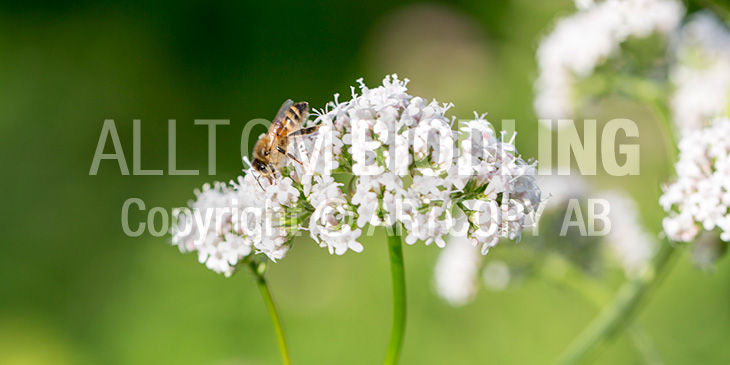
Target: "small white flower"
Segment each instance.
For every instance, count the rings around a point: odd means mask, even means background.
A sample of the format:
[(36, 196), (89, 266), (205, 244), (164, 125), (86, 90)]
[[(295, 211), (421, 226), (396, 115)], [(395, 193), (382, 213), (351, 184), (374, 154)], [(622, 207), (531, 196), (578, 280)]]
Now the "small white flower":
[(482, 271), (482, 280), (486, 288), (487, 288), (493, 291), (502, 291), (507, 288), (511, 280), (511, 275), (509, 266), (504, 262), (499, 260), (495, 260), (487, 263)]
[(340, 196), (326, 199), (319, 204), (313, 213), (309, 223), (310, 236), (322, 247), (328, 247), (330, 254), (343, 255), (348, 249), (357, 252), (361, 252), (364, 248), (357, 240), (361, 233), (360, 229), (352, 229), (351, 222), (347, 222), (352, 215), (352, 211), (344, 197)]
[(682, 213), (678, 214), (672, 214), (669, 216), (664, 218), (662, 222), (664, 231), (671, 239), (678, 241), (682, 241), (686, 242), (691, 241), (696, 237), (699, 232), (699, 228), (693, 219), (691, 213)]
[(435, 285), (438, 295), (452, 305), (459, 306), (466, 304), (472, 300), (476, 293), (478, 288), (478, 275), (482, 260), (479, 250), (475, 246), (466, 236), (451, 238), (439, 256), (435, 269)]
[(299, 197), (299, 191), (293, 186), (293, 181), (290, 177), (286, 177), (277, 182), (275, 185), (266, 190), (266, 195), (268, 199), (276, 200), (280, 204), (295, 203)]
[(357, 226), (362, 227), (376, 218), (376, 211), (378, 207), (378, 197), (376, 193), (368, 190), (360, 189), (352, 196), (352, 203), (358, 206), (357, 211), (358, 215)]
[(341, 184), (336, 182), (332, 176), (315, 176), (316, 183), (308, 196), (309, 202), (315, 207), (320, 205), (324, 201), (336, 198), (341, 197), (342, 193), (340, 189)]
[(421, 209), (409, 219), (404, 222), (405, 226), (408, 231), (405, 242), (410, 245), (414, 244), (417, 240), (421, 240), (428, 246), (434, 241), (438, 247), (443, 248), (446, 244), (442, 237), (448, 234), (451, 229), (454, 225), (454, 220), (451, 216), (449, 210), (439, 206), (433, 206), (433, 207)]

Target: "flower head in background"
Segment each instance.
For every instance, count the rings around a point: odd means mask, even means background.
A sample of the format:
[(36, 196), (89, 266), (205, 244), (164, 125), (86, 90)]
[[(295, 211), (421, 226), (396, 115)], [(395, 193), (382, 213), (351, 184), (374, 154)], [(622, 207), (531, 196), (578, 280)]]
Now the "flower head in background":
[(572, 15), (559, 19), (551, 33), (542, 39), (537, 51), (538, 70), (539, 74), (535, 82), (535, 95), (534, 107), (539, 118), (550, 120), (572, 118), (575, 110), (573, 91), (576, 81), (587, 77), (593, 73), (596, 67), (613, 55), (620, 51), (620, 45), (631, 37), (643, 38), (655, 33), (668, 33), (678, 26), (684, 14), (684, 8), (679, 0), (607, 0), (603, 1), (577, 0), (576, 4), (578, 11)]
[[(483, 259), (478, 250), (461, 237), (453, 237), (440, 254), (434, 271), (436, 293), (450, 304), (460, 306), (472, 301), (478, 290), (479, 277), (488, 289), (498, 291), (531, 275), (551, 271), (550, 276), (565, 276), (564, 266), (569, 264), (595, 278), (602, 272), (604, 262), (615, 262), (624, 272), (627, 277), (634, 277), (644, 269), (654, 255), (655, 246), (651, 236), (643, 227), (635, 201), (623, 190), (597, 190), (590, 181), (578, 174), (562, 175), (555, 174), (540, 177), (541, 190), (549, 197), (540, 212), (540, 230), (526, 235), (527, 244), (510, 251), (508, 255)], [(600, 199), (604, 202), (610, 229), (604, 225), (593, 227), (599, 231), (607, 230), (600, 235), (591, 235), (574, 226), (565, 231), (566, 217), (572, 221), (585, 219), (589, 199)], [(579, 209), (584, 213), (576, 213), (573, 209)], [(596, 215), (603, 215), (603, 211), (596, 211)]]
[(680, 153), (679, 160), (675, 165), (677, 180), (666, 188), (659, 202), (669, 215), (663, 221), (664, 230), (669, 238), (676, 241), (693, 241), (702, 229), (706, 231), (719, 230), (722, 241), (730, 241), (730, 164), (730, 118), (724, 117), (714, 120), (710, 126), (685, 133), (679, 144)]
[(675, 123), (680, 130), (697, 129), (703, 126), (714, 117), (726, 114), (730, 101), (730, 33), (724, 24), (709, 12), (701, 12), (692, 16), (691, 20), (683, 26), (676, 43), (676, 56), (670, 72), (670, 78), (676, 89), (671, 100), (671, 105)]
[(460, 306), (466, 304), (472, 301), (478, 289), (478, 280), (482, 262), (482, 257), (478, 248), (471, 244), (465, 236), (452, 238), (441, 253), (435, 267), (435, 286), (437, 294), (453, 306)]
[(597, 192), (596, 196), (606, 199), (609, 204), (610, 210), (607, 216), (611, 223), (611, 228), (606, 237), (606, 244), (610, 252), (621, 266), (629, 277), (636, 277), (649, 263), (655, 252), (655, 241), (650, 233), (646, 231), (641, 221), (641, 217), (635, 200), (630, 197), (625, 191), (615, 190), (605, 190)]
[[(534, 175), (536, 163), (527, 163), (517, 152), (514, 141), (496, 133), (484, 116), (475, 113), (475, 119), (459, 125), (445, 113), (453, 106), (407, 95), (407, 82), (394, 75), (385, 78), (381, 86), (369, 89), (360, 79), (359, 94), (353, 86), (351, 100), (340, 103), (338, 95), (305, 126), (319, 125), (318, 133), (314, 136), (293, 139), (293, 151), (298, 151), (300, 164), (290, 160), (271, 183), (265, 179), (256, 179), (256, 174), (251, 168), (229, 185), (219, 184), (213, 189), (200, 194), (189, 210), (180, 213), (180, 226), (173, 231), (173, 242), (184, 251), (198, 251), (200, 260), (216, 271), (229, 274), (252, 253), (262, 253), (274, 260), (283, 258), (297, 232), (306, 229), (313, 241), (333, 254), (341, 255), (349, 251), (361, 252), (364, 248), (359, 240), (366, 226), (393, 226), (400, 223), (407, 232), (406, 241), (410, 245), (418, 241), (444, 247), (444, 237), (454, 232), (457, 217), (463, 217), (464, 231), (470, 243), (484, 254), (502, 238), (519, 240), (526, 222), (533, 223), (532, 217), (542, 200)], [(203, 208), (229, 208), (230, 213), (217, 216), (208, 225), (205, 214), (198, 220), (194, 212)], [(333, 178), (334, 173), (350, 176), (349, 189)], [(248, 247), (250, 251), (240, 250), (234, 255), (228, 252), (241, 245)]]
[[(602, 190), (597, 190), (590, 181), (575, 173), (564, 176), (555, 174), (544, 176), (540, 183), (545, 192), (550, 194), (542, 215), (547, 217), (546, 224), (542, 225), (540, 235), (549, 238), (553, 236), (561, 236), (566, 219), (566, 215), (570, 214), (570, 201), (581, 202), (586, 202), (590, 199), (596, 202), (594, 214), (601, 217), (604, 212), (597, 210), (599, 205), (604, 205), (602, 209), (608, 209), (606, 217), (610, 226), (605, 235), (594, 237), (562, 237), (561, 246), (573, 246), (580, 241), (587, 246), (601, 246), (606, 249), (623, 270), (627, 276), (635, 276), (648, 264), (655, 252), (655, 245), (651, 235), (644, 227), (636, 201), (625, 191), (617, 188)], [(561, 227), (550, 232), (541, 232), (552, 228), (548, 223), (552, 221), (558, 222)], [(594, 228), (600, 231), (606, 228), (599, 219), (595, 221), (602, 226)], [(585, 252), (589, 247), (577, 247)], [(578, 255), (584, 259), (588, 259), (583, 255)], [(552, 220), (550, 216), (557, 216)]]
[[(572, 259), (579, 266), (591, 265), (590, 261), (597, 259), (602, 250), (594, 250), (590, 247), (604, 247), (627, 276), (634, 276), (641, 271), (654, 255), (655, 248), (652, 236), (644, 228), (636, 202), (626, 191), (619, 189), (598, 190), (589, 180), (575, 173), (563, 176), (558, 175), (556, 171), (553, 175), (543, 176), (540, 185), (546, 193), (550, 194), (548, 201), (542, 213), (546, 220), (541, 226), (540, 235), (548, 239), (552, 236), (563, 236), (563, 240), (556, 243), (554, 247)], [(571, 230), (563, 231), (563, 226), (566, 221), (566, 215), (573, 213), (570, 208), (571, 200), (580, 203), (588, 202), (589, 198), (595, 202), (594, 209), (601, 205), (608, 210), (606, 217), (610, 226), (606, 233), (597, 237), (571, 235)], [(599, 231), (607, 227), (599, 220), (587, 224), (599, 223), (599, 227), (593, 227)], [(596, 210), (594, 214), (602, 216), (604, 212)], [(590, 209), (590, 207), (579, 205), (579, 209)], [(574, 248), (580, 250), (583, 254), (573, 252)], [(551, 223), (556, 223), (558, 227), (553, 228)], [(561, 234), (566, 232), (567, 236)]]
[[(527, 237), (529, 247), (538, 252), (538, 259), (543, 260), (542, 256), (556, 255), (561, 260), (571, 264), (583, 272), (596, 277), (603, 268), (602, 255), (605, 237), (588, 234), (587, 228), (592, 222), (586, 220), (586, 213), (589, 209), (588, 200), (594, 198), (595, 188), (590, 180), (574, 171), (567, 175), (561, 175), (554, 169), (551, 175), (541, 176), (540, 185), (549, 197), (540, 214), (541, 223), (539, 229)], [(570, 222), (578, 223), (570, 226)]]

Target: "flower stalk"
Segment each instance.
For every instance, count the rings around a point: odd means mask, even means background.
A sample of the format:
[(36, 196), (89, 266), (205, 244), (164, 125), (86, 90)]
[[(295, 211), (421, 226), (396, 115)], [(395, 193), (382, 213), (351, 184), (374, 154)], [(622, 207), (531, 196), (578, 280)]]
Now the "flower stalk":
[(275, 305), (265, 277), (265, 263), (250, 262), (250, 267), (256, 279), (256, 283), (261, 295), (270, 315), (277, 339), (279, 349), (283, 365), (290, 365), (291, 362), (282, 324), (282, 323)]
[(405, 279), (404, 264), (402, 246), (402, 239), (395, 226), (392, 234), (388, 236), (388, 247), (390, 260), (392, 284), (393, 296), (393, 319), (390, 339), (384, 364), (389, 365), (398, 363), (404, 335), (406, 315), (406, 298)]
[[(542, 264), (540, 267), (540, 277), (556, 287), (556, 288), (568, 290), (580, 296), (589, 304), (598, 309), (602, 308), (604, 303), (608, 301), (611, 297), (611, 292), (605, 287), (583, 275), (572, 267), (568, 266), (568, 273), (563, 273), (558, 275), (552, 270), (546, 270)], [(633, 322), (627, 324), (626, 329), (627, 334), (644, 364), (653, 365), (664, 365), (661, 357), (648, 335), (639, 323)]]
[(613, 299), (576, 339), (564, 353), (556, 363), (564, 365), (581, 363), (608, 343), (611, 339), (631, 322), (638, 311), (642, 303), (646, 301), (658, 284), (670, 263), (676, 249), (666, 240), (660, 243), (660, 248), (649, 267), (639, 277), (624, 284), (618, 291)]

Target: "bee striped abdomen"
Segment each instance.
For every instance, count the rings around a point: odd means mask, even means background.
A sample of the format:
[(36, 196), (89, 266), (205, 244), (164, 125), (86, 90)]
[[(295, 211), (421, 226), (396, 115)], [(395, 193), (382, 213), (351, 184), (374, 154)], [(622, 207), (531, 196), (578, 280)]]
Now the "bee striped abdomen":
[(308, 114), (308, 102), (298, 102), (300, 103), (293, 104), (287, 111), (285, 115), (284, 125), (288, 132), (292, 132), (301, 128), (301, 124), (303, 120), (307, 118)]
[(304, 119), (305, 119), (308, 113), (308, 103), (304, 102), (300, 102), (295, 104), (290, 107), (287, 113), (287, 118), (289, 118), (296, 123), (300, 123)]

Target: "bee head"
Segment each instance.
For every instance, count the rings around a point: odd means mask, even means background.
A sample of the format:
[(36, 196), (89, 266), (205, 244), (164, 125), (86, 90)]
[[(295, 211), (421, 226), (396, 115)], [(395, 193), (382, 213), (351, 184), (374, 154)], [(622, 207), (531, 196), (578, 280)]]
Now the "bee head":
[(257, 158), (255, 158), (252, 162), (252, 167), (258, 172), (265, 176), (269, 174), (269, 170), (264, 162)]

